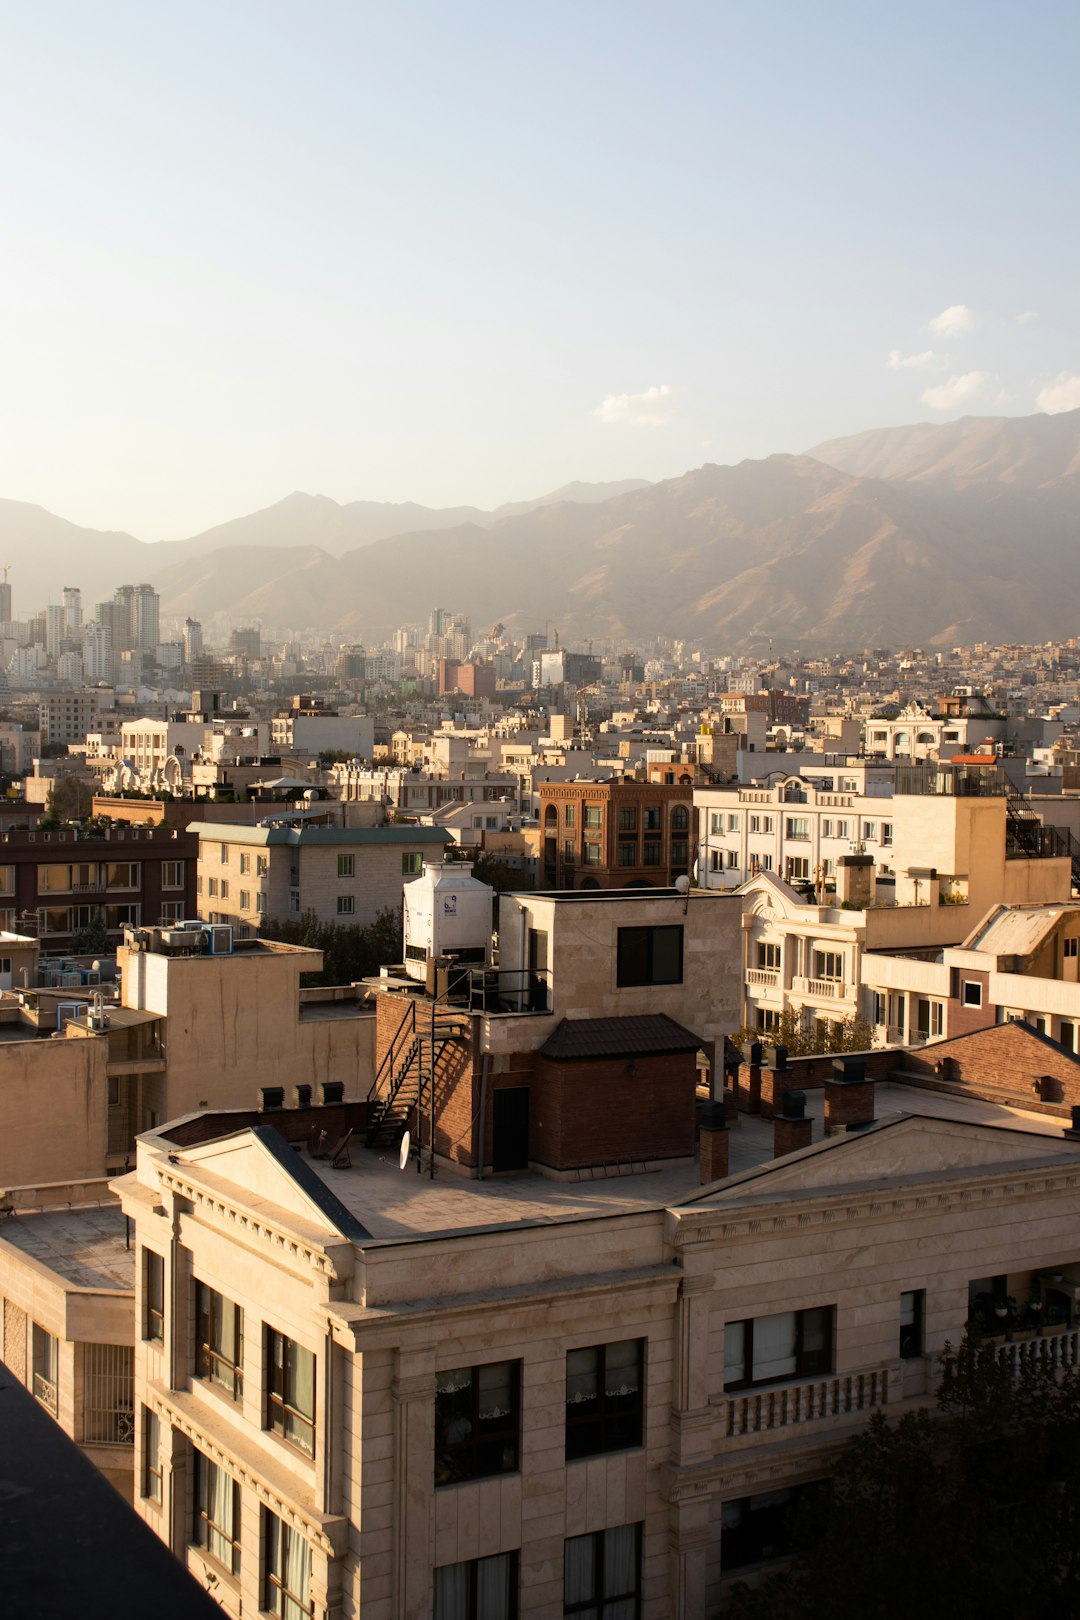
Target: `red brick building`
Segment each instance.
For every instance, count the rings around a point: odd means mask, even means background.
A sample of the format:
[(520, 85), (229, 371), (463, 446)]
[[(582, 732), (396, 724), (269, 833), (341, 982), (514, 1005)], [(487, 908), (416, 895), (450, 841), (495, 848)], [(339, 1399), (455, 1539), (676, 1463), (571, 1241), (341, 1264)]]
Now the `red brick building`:
[(576, 781), (539, 784), (541, 836), (540, 886), (545, 889), (669, 887), (678, 876), (689, 874), (693, 853), (693, 789), (690, 783)]
[(455, 692), (481, 699), (494, 699), (496, 692), (496, 677), (494, 664), (464, 662), (453, 658), (440, 657), (439, 661), (438, 692), (440, 696)]

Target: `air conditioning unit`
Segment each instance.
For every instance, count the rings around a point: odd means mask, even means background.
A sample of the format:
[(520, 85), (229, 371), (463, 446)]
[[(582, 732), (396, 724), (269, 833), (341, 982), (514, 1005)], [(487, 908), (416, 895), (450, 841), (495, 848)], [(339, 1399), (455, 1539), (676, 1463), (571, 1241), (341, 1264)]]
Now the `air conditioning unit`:
[(212, 925), (209, 931), (210, 935), (210, 948), (211, 954), (232, 954), (234, 935), (232, 925)]

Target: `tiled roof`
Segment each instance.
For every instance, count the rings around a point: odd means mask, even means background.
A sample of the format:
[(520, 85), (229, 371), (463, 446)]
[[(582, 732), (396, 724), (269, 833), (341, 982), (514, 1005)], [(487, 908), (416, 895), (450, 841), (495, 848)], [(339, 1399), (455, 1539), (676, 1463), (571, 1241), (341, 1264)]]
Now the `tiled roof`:
[(702, 1039), (663, 1013), (619, 1018), (563, 1019), (540, 1049), (540, 1055), (559, 1061), (625, 1056), (630, 1057), (682, 1053), (697, 1050), (702, 1044)]

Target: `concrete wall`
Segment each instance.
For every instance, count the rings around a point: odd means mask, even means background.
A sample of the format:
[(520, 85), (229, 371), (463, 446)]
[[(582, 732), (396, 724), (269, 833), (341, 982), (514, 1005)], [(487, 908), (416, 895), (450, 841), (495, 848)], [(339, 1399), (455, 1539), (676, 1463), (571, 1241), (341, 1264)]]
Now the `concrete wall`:
[(104, 1037), (75, 1040), (45, 1039), (0, 1042), (0, 1187), (91, 1178), (103, 1174), (107, 1140), (107, 1041)]

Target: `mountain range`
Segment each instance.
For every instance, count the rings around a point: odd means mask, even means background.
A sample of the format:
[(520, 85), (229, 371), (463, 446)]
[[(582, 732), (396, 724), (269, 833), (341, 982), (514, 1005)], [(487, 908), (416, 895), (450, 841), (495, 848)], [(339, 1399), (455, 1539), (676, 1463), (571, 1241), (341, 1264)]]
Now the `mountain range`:
[(60, 583), (81, 584), (92, 601), (122, 580), (149, 580), (162, 592), (162, 613), (207, 617), (218, 610), (281, 629), (315, 627), (352, 641), (422, 618), (439, 603), (469, 612), (477, 629), (498, 619), (518, 629), (558, 626), (563, 639), (678, 635), (722, 649), (774, 644), (818, 648), (1056, 639), (1075, 634), (1080, 620), (1080, 571), (1076, 563), (1080, 510), (1080, 410), (1052, 416), (981, 418), (876, 430), (819, 444), (802, 455), (779, 454), (730, 466), (706, 465), (656, 484), (570, 485), (548, 496), (487, 511), (336, 501), (303, 493), (185, 540), (146, 546), (128, 535), (80, 529), (35, 507), (0, 501), (0, 531), (20, 613), (58, 596)]

